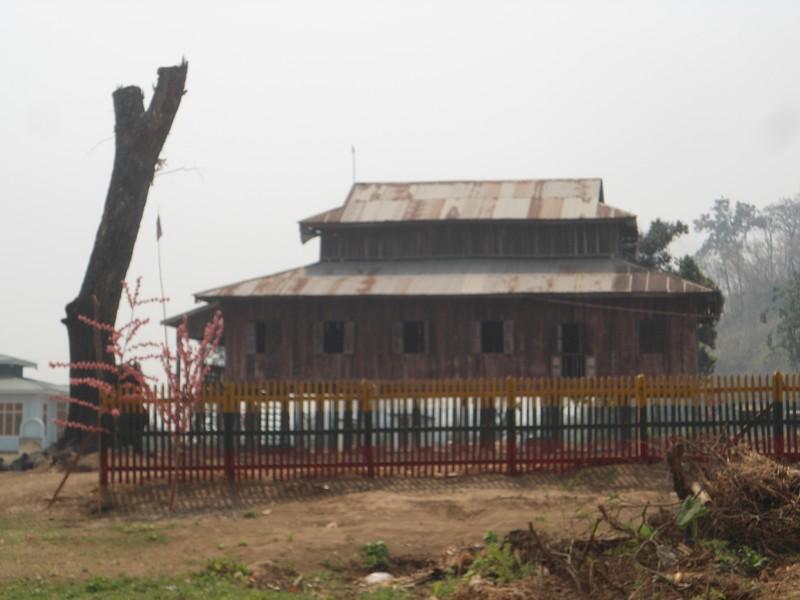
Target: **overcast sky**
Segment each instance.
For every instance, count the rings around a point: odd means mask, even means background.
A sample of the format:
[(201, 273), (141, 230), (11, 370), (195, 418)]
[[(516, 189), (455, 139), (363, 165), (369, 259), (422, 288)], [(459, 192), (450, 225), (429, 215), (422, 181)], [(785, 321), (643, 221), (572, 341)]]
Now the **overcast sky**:
[(362, 181), (582, 177), (603, 177), (607, 203), (639, 214), (640, 228), (656, 217), (692, 221), (720, 195), (761, 205), (800, 192), (800, 78), (798, 74), (800, 3), (756, 1), (507, 2), (328, 2), (44, 2), (3, 0), (0, 4), (0, 170), (2, 213), (0, 217), (0, 351), (39, 362), (38, 378), (63, 382), (65, 374), (48, 370), (46, 362), (68, 357), (62, 309), (78, 292), (102, 210), (113, 158), (112, 90), (121, 85), (139, 84), (149, 98), (158, 67), (189, 60), (187, 91), (163, 153), (168, 169), (186, 169), (155, 179), (128, 277), (143, 275), (147, 292), (158, 294), (155, 227), (157, 209), (163, 221), (162, 255), (170, 315), (193, 306), (193, 292), (315, 261), (319, 241), (301, 245), (296, 221), (342, 203), (351, 183), (351, 144), (357, 148), (357, 179)]

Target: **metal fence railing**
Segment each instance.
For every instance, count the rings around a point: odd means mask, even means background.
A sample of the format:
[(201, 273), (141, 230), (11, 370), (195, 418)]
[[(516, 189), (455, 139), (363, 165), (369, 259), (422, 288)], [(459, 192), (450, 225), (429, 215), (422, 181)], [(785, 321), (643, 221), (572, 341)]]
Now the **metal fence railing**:
[(189, 429), (177, 437), (171, 433), (154, 406), (135, 399), (104, 399), (108, 406), (120, 410), (101, 446), (101, 485), (161, 479), (205, 480), (223, 477), (231, 481), (247, 479), (279, 479), (356, 474), (372, 477), (395, 475), (415, 476), (489, 471), (513, 474), (545, 469), (565, 469), (597, 464), (655, 460), (661, 458), (673, 439), (715, 435), (742, 439), (761, 453), (788, 460), (800, 458), (797, 431), (800, 424), (800, 376), (775, 374), (768, 376), (562, 378), (478, 380), (284, 382), (230, 383), (209, 388), (193, 413)]

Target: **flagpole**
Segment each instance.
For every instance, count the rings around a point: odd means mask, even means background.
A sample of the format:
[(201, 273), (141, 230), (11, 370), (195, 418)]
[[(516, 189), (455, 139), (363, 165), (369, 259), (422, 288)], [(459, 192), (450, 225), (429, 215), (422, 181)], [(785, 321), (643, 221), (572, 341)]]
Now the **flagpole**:
[(157, 253), (158, 269), (160, 288), (160, 292), (162, 301), (161, 303), (163, 319), (162, 323), (164, 336), (164, 341), (165, 347), (168, 347), (168, 341), (167, 326), (165, 322), (167, 318), (166, 309), (166, 298), (164, 289), (161, 254), (161, 249), (160, 240), (162, 236), (162, 231), (160, 217), (160, 213), (157, 213), (157, 230), (156, 234), (157, 242)]

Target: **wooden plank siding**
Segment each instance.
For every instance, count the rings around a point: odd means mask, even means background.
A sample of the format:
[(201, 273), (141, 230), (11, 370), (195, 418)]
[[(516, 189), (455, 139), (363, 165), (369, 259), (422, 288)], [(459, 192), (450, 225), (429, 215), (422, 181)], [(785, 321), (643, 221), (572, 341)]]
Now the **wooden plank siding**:
[[(585, 297), (548, 301), (536, 298), (470, 297), (393, 298), (389, 297), (322, 297), (279, 299), (227, 299), (220, 302), (225, 320), (226, 379), (233, 381), (260, 379), (298, 379), (311, 380), (463, 378), (516, 376), (539, 377), (552, 375), (553, 357), (558, 354), (559, 323), (581, 324), (586, 337), (586, 355), (592, 358), (596, 376), (636, 374), (661, 375), (695, 374), (696, 370), (695, 318), (674, 315), (666, 318), (666, 344), (663, 353), (640, 353), (639, 332), (642, 320), (654, 317), (639, 310), (696, 313), (692, 298), (651, 299)], [(319, 353), (314, 331), (324, 321), (344, 321), (352, 336), (352, 353), (332, 354)], [(513, 331), (513, 343), (494, 355), (475, 352), (475, 324), (485, 320), (502, 321), (505, 334)], [(429, 336), (426, 353), (417, 354), (397, 354), (397, 323), (404, 321), (423, 321)], [(255, 322), (266, 322), (280, 343), (266, 343), (264, 352), (254, 353), (249, 331)], [(611, 309), (568, 304), (576, 302), (603, 305)]]
[(327, 227), (321, 231), (321, 261), (369, 259), (386, 259), (476, 257), (564, 257), (627, 256), (632, 253), (635, 240), (635, 231), (626, 222), (601, 221), (584, 223), (440, 223), (421, 225), (417, 223), (375, 226), (347, 226)]

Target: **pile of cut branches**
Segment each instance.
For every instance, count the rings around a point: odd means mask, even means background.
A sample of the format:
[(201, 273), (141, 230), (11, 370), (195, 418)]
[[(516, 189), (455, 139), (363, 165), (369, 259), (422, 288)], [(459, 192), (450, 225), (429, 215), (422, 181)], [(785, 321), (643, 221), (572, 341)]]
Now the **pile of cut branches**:
[[(527, 529), (511, 531), (493, 554), (504, 557), (504, 573), (518, 572), (518, 580), (497, 577), (498, 569), (481, 571), (481, 578), (468, 577), (478, 570), (471, 568), (454, 598), (484, 598), (492, 600), (521, 597), (574, 598), (703, 598), (748, 599), (768, 597), (772, 585), (780, 582), (787, 565), (792, 566), (800, 549), (800, 471), (752, 451), (744, 444), (721, 439), (677, 441), (668, 452), (667, 461), (677, 497), (676, 504), (659, 507), (638, 506), (617, 502), (599, 506), (595, 523), (587, 535), (578, 539), (550, 539), (529, 524)], [(476, 564), (489, 554), (483, 549), (475, 557)]]
[(779, 463), (752, 450), (744, 444), (721, 440), (683, 441), (674, 445), (668, 454), (667, 461), (671, 472), (676, 493), (681, 501), (703, 506), (703, 517), (699, 523), (704, 535), (750, 546), (762, 553), (773, 556), (800, 552), (800, 470)]
[(540, 565), (541, 571), (553, 579), (561, 581), (580, 597), (598, 599), (625, 598), (629, 599), (662, 598), (734, 598), (742, 600), (755, 597), (759, 585), (752, 579), (766, 563), (764, 557), (745, 547), (731, 545), (719, 540), (695, 538), (689, 529), (679, 525), (686, 509), (649, 511), (647, 506), (641, 507), (640, 516), (634, 520), (625, 520), (620, 517), (622, 507), (601, 506), (597, 508), (599, 514), (591, 533), (587, 539), (548, 540), (529, 524), (528, 530), (511, 531), (505, 539), (521, 562)]

